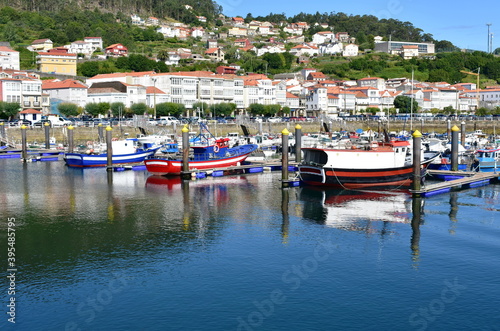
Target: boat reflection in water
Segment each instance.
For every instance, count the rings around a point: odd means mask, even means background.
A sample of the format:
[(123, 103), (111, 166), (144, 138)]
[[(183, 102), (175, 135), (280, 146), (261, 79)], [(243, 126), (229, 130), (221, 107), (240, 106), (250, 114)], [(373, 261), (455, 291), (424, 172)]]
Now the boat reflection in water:
[(328, 189), (324, 189), (312, 187), (302, 187), (300, 194), (300, 198), (304, 203), (304, 217), (310, 220), (327, 226), (346, 230), (363, 231), (376, 230), (372, 223), (377, 221), (386, 222), (411, 223), (411, 197), (407, 192), (399, 191), (363, 191)]

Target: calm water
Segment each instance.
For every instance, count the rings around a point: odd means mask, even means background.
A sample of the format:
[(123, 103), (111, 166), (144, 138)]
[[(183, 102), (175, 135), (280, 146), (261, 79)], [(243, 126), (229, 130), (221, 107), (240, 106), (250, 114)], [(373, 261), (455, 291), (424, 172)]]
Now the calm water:
[(152, 178), (147, 172), (125, 172), (109, 174), (103, 169), (70, 170), (61, 162), (22, 164), (17, 160), (0, 160), (0, 239), (2, 311), (0, 329), (13, 328), (8, 321), (9, 282), (7, 268), (7, 219), (15, 218), (16, 278), (16, 329), (23, 330), (408, 330), (500, 330), (500, 185), (494, 185), (431, 197), (418, 201), (402, 193), (321, 191), (304, 188), (280, 189), (280, 172), (201, 180), (184, 185), (177, 179)]

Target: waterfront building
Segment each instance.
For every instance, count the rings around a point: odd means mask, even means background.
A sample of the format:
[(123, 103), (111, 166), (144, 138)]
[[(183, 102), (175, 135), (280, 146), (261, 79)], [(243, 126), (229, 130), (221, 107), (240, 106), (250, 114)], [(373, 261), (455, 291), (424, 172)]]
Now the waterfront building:
[(111, 82), (93, 83), (88, 89), (88, 103), (96, 103), (105, 102), (110, 103), (119, 102), (123, 103), (126, 107), (130, 107), (134, 104), (141, 103), (147, 104), (147, 91), (146, 86), (129, 84), (115, 81), (116, 82)]
[(56, 79), (51, 80), (44, 80), (42, 83), (42, 91), (50, 96), (51, 109), (51, 113), (56, 113), (55, 109), (59, 103), (71, 103), (75, 104), (80, 107), (85, 107), (87, 102), (88, 94), (87, 95), (88, 88), (85, 84), (77, 80), (70, 79), (62, 80)]

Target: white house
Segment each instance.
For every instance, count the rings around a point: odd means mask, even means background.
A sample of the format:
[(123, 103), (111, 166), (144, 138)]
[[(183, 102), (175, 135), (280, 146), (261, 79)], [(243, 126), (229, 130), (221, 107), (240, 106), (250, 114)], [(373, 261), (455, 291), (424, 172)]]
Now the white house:
[(317, 33), (313, 35), (312, 42), (319, 45), (320, 44), (332, 42), (334, 41), (335, 37), (334, 33), (330, 31), (320, 31), (322, 32), (317, 32)]
[(311, 56), (319, 54), (319, 48), (315, 46), (308, 44), (304, 44), (302, 45), (298, 45), (294, 47), (290, 50), (290, 54), (297, 56), (301, 56), (305, 55), (307, 56)]
[(336, 42), (334, 43), (322, 44), (318, 46), (319, 48), (319, 53), (322, 55), (331, 55), (341, 53), (343, 52), (343, 44), (341, 43)]
[(44, 80), (42, 83), (42, 91), (50, 96), (50, 100), (52, 104), (63, 102), (72, 103), (77, 105), (81, 107), (85, 106), (87, 102), (87, 93), (88, 87), (80, 81), (71, 79), (67, 79), (62, 81), (58, 80)]
[(341, 55), (345, 57), (358, 56), (358, 45), (354, 44), (346, 44)]
[(95, 83), (90, 86), (88, 90), (88, 102), (92, 103), (109, 102), (107, 103), (122, 102), (128, 108), (134, 104), (141, 103), (147, 104), (146, 87), (141, 85), (136, 85), (118, 82), (106, 82), (104, 83)]
[(92, 45), (93, 51), (100, 50), (102, 51), (103, 49), (103, 41), (101, 37), (84, 37), (84, 41), (91, 44)]
[(0, 67), (6, 69), (20, 70), (20, 63), (19, 52), (14, 50), (9, 47), (5, 46), (0, 46)]
[(94, 48), (92, 43), (87, 42), (79, 40), (80, 41), (75, 41), (73, 42), (69, 45), (63, 47), (67, 48), (69, 53), (78, 54), (83, 54), (87, 57), (90, 57), (94, 51)]

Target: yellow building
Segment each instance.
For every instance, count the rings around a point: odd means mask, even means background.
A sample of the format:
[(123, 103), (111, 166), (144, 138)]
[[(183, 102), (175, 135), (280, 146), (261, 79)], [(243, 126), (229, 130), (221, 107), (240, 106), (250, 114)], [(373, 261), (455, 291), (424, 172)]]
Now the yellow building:
[(77, 54), (68, 53), (67, 49), (63, 48), (55, 48), (57, 49), (52, 49), (45, 52), (39, 52), (37, 58), (37, 62), (38, 68), (41, 72), (48, 73), (76, 76), (77, 72)]

